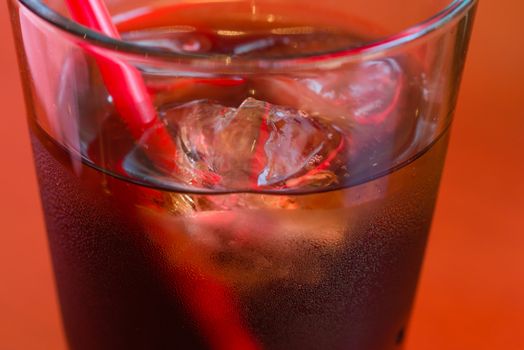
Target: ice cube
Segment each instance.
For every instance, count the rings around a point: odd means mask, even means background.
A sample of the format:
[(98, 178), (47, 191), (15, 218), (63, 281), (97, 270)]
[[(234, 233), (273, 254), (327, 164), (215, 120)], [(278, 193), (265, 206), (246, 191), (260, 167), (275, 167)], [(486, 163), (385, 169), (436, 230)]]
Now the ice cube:
[(324, 121), (292, 108), (277, 106), (248, 97), (237, 109), (223, 106), (208, 100), (195, 101), (164, 110), (163, 115), (166, 124), (171, 131), (180, 150), (177, 156), (177, 163), (187, 183), (198, 186), (211, 187), (218, 187), (230, 190), (250, 190), (264, 188), (282, 188), (312, 186), (317, 187), (331, 184), (337, 180), (335, 168), (343, 165), (343, 155), (346, 144), (342, 134), (336, 127)]
[[(148, 230), (150, 239), (164, 247), (167, 258), (175, 265), (182, 266), (202, 274), (213, 276), (238, 288), (250, 290), (255, 286), (283, 280), (303, 284), (316, 284), (321, 280), (332, 257), (343, 249), (345, 240), (353, 222), (340, 202), (333, 208), (327, 205), (314, 209), (289, 206), (290, 197), (253, 194), (232, 194), (221, 196), (180, 195), (182, 194), (168, 194), (173, 202), (186, 201), (191, 196), (191, 209), (174, 215), (171, 211), (141, 208), (138, 213)], [(311, 200), (301, 197), (297, 206)], [(338, 191), (319, 196), (338, 196)], [(315, 207), (316, 198), (311, 201)]]
[(407, 62), (391, 58), (370, 61), (345, 65), (336, 70), (329, 71), (314, 75), (299, 77), (290, 77), (284, 76), (259, 78), (255, 82), (257, 97), (275, 103), (306, 111), (310, 116), (319, 116), (338, 126), (344, 133), (351, 145), (347, 162), (354, 174), (357, 167), (363, 171), (378, 170), (376, 163), (384, 170), (394, 162), (396, 157), (409, 146), (415, 131), (421, 103), (421, 86), (407, 81), (407, 76), (416, 75), (407, 70), (413, 70)]
[(223, 106), (208, 100), (198, 100), (170, 108), (163, 111), (161, 116), (174, 137), (179, 149), (176, 159), (179, 171), (176, 175), (182, 182), (201, 187), (213, 187), (222, 181), (221, 176), (222, 165), (218, 160), (224, 160), (220, 155), (231, 150), (220, 149), (217, 139), (225, 127), (231, 120), (236, 109)]
[(273, 103), (285, 105), (328, 117), (342, 116), (362, 124), (379, 124), (385, 121), (389, 114), (394, 111), (401, 97), (404, 84), (404, 73), (398, 62), (393, 59), (383, 59), (343, 66), (336, 70), (323, 72), (318, 76), (312, 76), (299, 78), (295, 77), (264, 78), (256, 80), (256, 89), (262, 98)]
[(403, 77), (401, 69), (397, 62), (392, 59), (363, 62), (356, 69), (351, 70), (346, 74), (330, 73), (323, 76), (322, 80), (314, 79), (304, 79), (304, 83), (309, 90), (338, 107), (350, 109), (352, 117), (359, 123), (366, 124), (378, 124), (382, 123), (395, 106), (400, 94), (403, 83)]

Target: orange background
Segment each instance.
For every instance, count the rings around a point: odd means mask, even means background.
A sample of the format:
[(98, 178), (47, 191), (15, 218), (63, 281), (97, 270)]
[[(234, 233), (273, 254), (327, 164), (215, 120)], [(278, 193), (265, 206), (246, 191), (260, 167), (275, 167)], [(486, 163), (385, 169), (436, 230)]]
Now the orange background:
[[(408, 340), (407, 350), (495, 350), (524, 350), (524, 23), (524, 0), (481, 0), (464, 79), (440, 196)], [(0, 6), (0, 103), (2, 107), (0, 127), (0, 228), (0, 350), (65, 349), (65, 343), (60, 321), (52, 274), (26, 128), (21, 90), (5, 1)]]

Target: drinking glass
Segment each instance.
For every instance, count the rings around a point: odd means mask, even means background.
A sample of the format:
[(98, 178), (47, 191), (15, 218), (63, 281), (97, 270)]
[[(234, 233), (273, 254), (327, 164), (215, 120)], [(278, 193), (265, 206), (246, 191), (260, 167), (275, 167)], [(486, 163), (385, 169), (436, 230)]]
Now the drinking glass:
[(9, 0), (28, 112), (28, 121), (62, 315), (69, 346), (73, 349), (340, 349), (376, 350), (402, 348), (434, 208), (476, 6), (476, 0), (287, 0), (213, 1), (109, 0), (105, 1), (119, 33), (111, 37), (73, 21), (66, 0)]

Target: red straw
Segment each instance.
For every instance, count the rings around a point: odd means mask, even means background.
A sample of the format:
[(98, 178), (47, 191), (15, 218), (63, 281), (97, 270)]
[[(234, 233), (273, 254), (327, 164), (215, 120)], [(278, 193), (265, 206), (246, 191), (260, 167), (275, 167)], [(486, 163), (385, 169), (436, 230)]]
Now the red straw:
[[(122, 120), (126, 123), (133, 137), (138, 141), (148, 132), (148, 139), (144, 149), (149, 158), (167, 170), (176, 170), (175, 159), (177, 150), (175, 145), (164, 125), (158, 117), (140, 72), (135, 68), (123, 62), (99, 54), (95, 54), (98, 66), (107, 89)], [(185, 271), (178, 271), (180, 275), (176, 277), (184, 292), (185, 304), (189, 305), (197, 322), (201, 323), (203, 329), (215, 349), (222, 350), (254, 350), (259, 349), (257, 342), (244, 326), (233, 299), (230, 297), (226, 287), (219, 283), (205, 278), (201, 281), (190, 279)], [(113, 38), (120, 38), (119, 32), (113, 22), (103, 0), (66, 0), (70, 11), (74, 19), (80, 23)]]
[[(175, 159), (177, 151), (175, 144), (165, 127), (158, 117), (140, 72), (135, 68), (123, 62), (96, 53), (95, 57), (105, 85), (112, 98), (116, 109), (132, 135), (137, 142), (149, 131), (144, 149), (147, 155), (156, 165), (160, 165), (165, 171), (176, 171)], [(74, 19), (86, 26), (113, 38), (119, 39), (120, 35), (112, 20), (108, 10), (103, 0), (67, 0), (68, 7)]]

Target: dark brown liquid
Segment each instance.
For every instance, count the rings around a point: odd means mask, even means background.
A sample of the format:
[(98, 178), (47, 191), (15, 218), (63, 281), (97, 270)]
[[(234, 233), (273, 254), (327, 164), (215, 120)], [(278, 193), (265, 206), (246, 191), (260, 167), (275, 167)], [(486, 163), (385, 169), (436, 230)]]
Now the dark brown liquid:
[[(336, 209), (335, 215), (345, 215), (347, 226), (337, 239), (305, 238), (300, 242), (258, 243), (279, 270), (288, 269), (293, 272), (273, 277), (271, 269), (253, 272), (252, 282), (244, 276), (253, 268), (248, 261), (244, 267), (241, 262), (218, 262), (212, 273), (225, 274), (221, 278), (231, 291), (247, 329), (263, 348), (274, 349), (306, 348), (315, 349), (394, 349), (407, 323), (434, 205), (447, 138), (443, 137), (430, 151), (406, 167), (386, 177), (350, 189), (309, 196), (310, 201), (324, 201), (342, 196), (357, 203), (344, 209)], [(151, 238), (155, 230), (136, 217), (134, 204), (118, 197), (119, 190), (107, 191), (108, 188), (122, 188), (126, 191), (133, 191), (136, 185), (126, 183), (84, 166), (80, 179), (72, 172), (67, 155), (34, 129), (33, 143), (55, 271), (68, 338), (72, 349), (212, 348), (178, 291), (168, 250), (177, 247), (161, 246), (162, 239)], [(303, 213), (332, 221), (333, 215), (319, 210)], [(204, 246), (202, 260), (215, 261), (211, 249)], [(271, 236), (278, 236), (280, 232), (271, 232)], [(176, 245), (176, 236), (170, 244)]]

